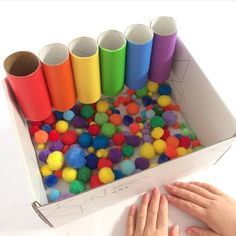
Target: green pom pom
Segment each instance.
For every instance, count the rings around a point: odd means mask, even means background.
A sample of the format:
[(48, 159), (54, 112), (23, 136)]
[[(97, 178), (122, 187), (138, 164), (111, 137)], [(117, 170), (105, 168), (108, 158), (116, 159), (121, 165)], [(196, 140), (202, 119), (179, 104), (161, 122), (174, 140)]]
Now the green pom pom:
[(115, 99), (112, 97), (110, 97), (107, 99), (109, 103), (114, 103)]
[(95, 116), (95, 120), (96, 124), (100, 125), (101, 126), (108, 121), (108, 115), (105, 113), (97, 113)]
[(131, 145), (125, 144), (122, 146), (122, 154), (126, 157), (131, 157), (134, 153), (134, 149)]
[(118, 133), (122, 131), (122, 128), (118, 126), (116, 128), (116, 132), (118, 132)]
[(157, 116), (162, 116), (162, 115), (164, 112), (162, 108), (159, 108), (156, 104), (153, 108), (153, 110)]
[(94, 110), (92, 106), (90, 105), (84, 105), (81, 110), (81, 113), (80, 113), (82, 117), (84, 117), (86, 119), (91, 118), (93, 116), (94, 112)]
[(192, 141), (198, 138), (197, 137), (197, 136), (192, 130), (191, 133), (188, 135), (191, 140)]
[(152, 128), (161, 127), (162, 129), (165, 125), (165, 122), (163, 118), (159, 116), (156, 116), (152, 118), (150, 122)]
[(145, 124), (143, 123), (145, 123), (147, 119), (145, 118), (144, 117), (141, 121), (141, 123)]
[(71, 182), (70, 185), (69, 191), (72, 193), (77, 194), (83, 192), (85, 189), (85, 185), (82, 181), (76, 180), (75, 180)]
[(181, 131), (182, 129), (187, 128), (187, 125), (185, 123), (181, 123), (180, 126)]
[(113, 124), (109, 123), (105, 123), (102, 125), (101, 132), (102, 134), (110, 138), (115, 134), (116, 130), (116, 128)]
[(79, 169), (78, 174), (78, 180), (82, 181), (86, 183), (89, 182), (91, 175), (92, 174), (91, 169), (90, 169), (87, 167), (83, 167)]
[(147, 87), (146, 86), (141, 89), (135, 91), (136, 96), (140, 98), (141, 97), (145, 96), (147, 93)]
[(204, 147), (200, 146), (196, 146), (198, 147), (193, 148), (193, 152), (195, 152), (202, 149)]
[(183, 128), (181, 131), (184, 136), (188, 136), (190, 132), (191, 131), (187, 128)]

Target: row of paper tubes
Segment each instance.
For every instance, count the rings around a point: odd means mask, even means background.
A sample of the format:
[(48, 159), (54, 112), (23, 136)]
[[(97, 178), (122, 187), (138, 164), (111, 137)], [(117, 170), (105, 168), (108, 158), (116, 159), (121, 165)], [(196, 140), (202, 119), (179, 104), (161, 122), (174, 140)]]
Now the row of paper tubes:
[(117, 96), (123, 89), (124, 85), (135, 90), (143, 88), (145, 86), (148, 79), (159, 83), (163, 83), (168, 79), (171, 69), (175, 47), (177, 30), (174, 18), (163, 16), (152, 21), (150, 27), (142, 24), (137, 24), (129, 26), (124, 34), (115, 30), (109, 30), (100, 34), (97, 41), (88, 37), (80, 37), (75, 39), (69, 43), (68, 47), (60, 43), (56, 43), (45, 46), (39, 53), (39, 57), (32, 53), (27, 51), (22, 51), (16, 52), (8, 56), (3, 63), (7, 74), (7, 78), (26, 119), (33, 121), (39, 121), (45, 119), (50, 116), (53, 108), (59, 111), (65, 111), (73, 107), (77, 101), (86, 104), (92, 104), (99, 100), (102, 94), (109, 96)]

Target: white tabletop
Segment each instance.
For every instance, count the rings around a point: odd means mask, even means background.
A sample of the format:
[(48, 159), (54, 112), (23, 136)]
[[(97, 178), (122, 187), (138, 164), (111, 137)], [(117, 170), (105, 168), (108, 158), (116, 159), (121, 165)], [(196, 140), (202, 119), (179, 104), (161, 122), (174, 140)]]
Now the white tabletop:
[[(236, 85), (235, 71), (236, 39), (235, 16), (236, 3), (230, 2), (197, 2), (119, 2), (57, 2), (53, 1), (48, 3), (44, 2), (0, 2), (0, 65), (6, 56), (17, 50), (31, 50), (37, 54), (41, 47), (48, 43), (59, 42), (68, 44), (70, 40), (83, 35), (87, 35), (96, 38), (100, 32), (111, 28), (123, 31), (131, 24), (138, 23), (148, 24), (152, 18), (162, 15), (169, 15), (174, 17), (178, 24), (179, 34), (214, 86), (232, 112), (236, 117), (236, 95), (235, 91)], [(16, 141), (14, 137), (10, 119), (1, 84), (0, 89), (0, 184), (1, 191), (0, 198), (0, 236), (19, 236), (23, 235), (46, 236), (58, 235), (67, 236), (76, 235), (93, 236), (123, 236), (127, 212), (127, 207), (138, 199), (138, 196), (131, 198), (71, 223), (55, 229), (49, 229), (34, 212), (31, 206), (31, 200), (28, 188), (23, 164), (19, 155)], [(190, 177), (189, 179), (205, 181), (214, 184), (236, 198), (236, 190), (235, 185), (236, 173), (235, 169), (236, 163), (236, 145), (234, 145), (217, 166)], [(170, 222), (179, 223), (182, 231), (185, 226), (196, 222), (191, 218), (170, 206)], [(1, 65), (0, 70), (0, 77), (4, 78), (5, 74)]]

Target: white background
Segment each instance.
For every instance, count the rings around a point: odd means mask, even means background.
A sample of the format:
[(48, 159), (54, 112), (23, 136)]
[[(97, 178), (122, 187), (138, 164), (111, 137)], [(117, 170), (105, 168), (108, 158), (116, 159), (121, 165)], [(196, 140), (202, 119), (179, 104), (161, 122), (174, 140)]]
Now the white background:
[[(59, 42), (67, 44), (76, 37), (83, 36), (90, 36), (96, 38), (100, 32), (110, 29), (115, 29), (123, 31), (131, 24), (136, 23), (148, 24), (154, 18), (161, 15), (168, 15), (174, 17), (178, 24), (178, 33), (206, 74), (211, 82), (234, 115), (236, 115), (236, 79), (235, 74), (236, 56), (236, 2), (192, 2), (188, 1), (184, 2), (153, 2), (113, 2), (109, 1), (105, 2), (55, 2), (24, 2), (19, 1), (15, 2), (0, 2), (0, 64), (2, 64), (5, 57), (17, 50), (30, 50), (37, 54), (41, 47), (49, 43)], [(28, 190), (24, 167), (19, 156), (16, 141), (13, 134), (11, 123), (1, 85), (0, 90), (0, 187), (0, 236), (23, 235), (46, 236), (50, 235), (65, 236), (75, 235), (94, 236), (106, 236), (110, 235), (121, 236), (125, 226), (127, 206), (133, 203), (138, 197), (132, 198), (77, 221), (54, 230), (47, 227), (33, 211), (30, 205), (32, 201)], [(215, 184), (236, 198), (236, 189), (235, 185), (236, 173), (236, 149), (235, 145), (218, 166), (190, 178), (192, 179), (201, 180)], [(170, 217), (170, 222), (180, 223), (182, 232), (186, 225), (190, 224), (191, 219), (184, 214), (171, 208)], [(5, 72), (0, 65), (0, 79), (5, 78)], [(202, 94), (207, 98), (208, 94)], [(174, 217), (177, 213), (178, 217)]]

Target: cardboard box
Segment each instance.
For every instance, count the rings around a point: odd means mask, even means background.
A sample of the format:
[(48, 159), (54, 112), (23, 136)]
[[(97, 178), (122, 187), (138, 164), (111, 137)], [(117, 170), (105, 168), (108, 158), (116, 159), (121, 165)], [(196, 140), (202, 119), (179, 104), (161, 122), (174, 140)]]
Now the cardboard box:
[(175, 159), (155, 167), (116, 181), (110, 184), (105, 185), (64, 200), (48, 204), (46, 193), (38, 166), (35, 151), (28, 130), (27, 124), (17, 106), (16, 102), (6, 79), (4, 85), (12, 119), (15, 129), (16, 136), (18, 140), (22, 158), (25, 164), (34, 201), (32, 205), (34, 209), (41, 219), (51, 227), (55, 227), (74, 220), (89, 214), (99, 209), (106, 207), (124, 199), (141, 193), (145, 191), (149, 190), (155, 186), (161, 186), (167, 183), (187, 176), (202, 169), (217, 164), (231, 147), (232, 143), (236, 138), (236, 121), (195, 61), (179, 38), (177, 42), (173, 66), (169, 81), (172, 87), (174, 101), (180, 105), (182, 115), (187, 123), (195, 132), (205, 148), (181, 158)]

